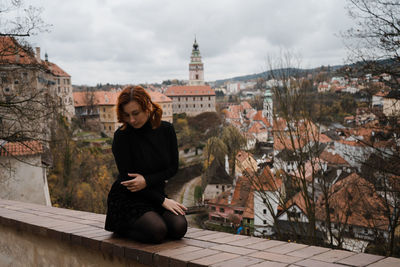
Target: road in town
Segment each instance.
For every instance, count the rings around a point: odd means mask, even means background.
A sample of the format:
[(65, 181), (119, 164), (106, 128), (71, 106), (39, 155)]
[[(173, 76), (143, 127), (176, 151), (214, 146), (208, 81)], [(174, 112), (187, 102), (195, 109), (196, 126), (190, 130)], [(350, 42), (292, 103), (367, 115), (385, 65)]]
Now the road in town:
[[(199, 176), (194, 178), (188, 182), (184, 184), (178, 194), (171, 196), (175, 201), (181, 202), (184, 206), (188, 207), (195, 206), (196, 204), (194, 198), (194, 193), (196, 186), (201, 186), (201, 176)], [(195, 214), (191, 215), (186, 216), (188, 223), (190, 227), (198, 227), (195, 222), (194, 217), (197, 215)]]

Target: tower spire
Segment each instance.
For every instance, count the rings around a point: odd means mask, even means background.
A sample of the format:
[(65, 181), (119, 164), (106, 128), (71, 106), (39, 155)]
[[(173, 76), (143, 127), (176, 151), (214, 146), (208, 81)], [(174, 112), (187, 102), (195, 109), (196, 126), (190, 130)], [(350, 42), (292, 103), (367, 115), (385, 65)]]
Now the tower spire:
[(191, 60), (189, 64), (189, 85), (204, 85), (204, 71), (200, 53), (199, 46), (197, 43), (197, 39), (195, 34), (191, 57)]

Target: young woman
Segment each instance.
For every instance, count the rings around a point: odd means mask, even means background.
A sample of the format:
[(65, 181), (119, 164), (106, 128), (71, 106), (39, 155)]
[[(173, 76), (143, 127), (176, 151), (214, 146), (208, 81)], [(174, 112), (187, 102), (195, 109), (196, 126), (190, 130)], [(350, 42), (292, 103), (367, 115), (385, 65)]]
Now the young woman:
[(114, 182), (108, 196), (108, 206), (105, 229), (134, 239), (138, 241), (150, 243), (159, 243), (167, 237), (174, 239), (178, 239), (184, 236), (187, 230), (187, 222), (184, 216), (186, 208), (181, 204), (166, 197), (164, 190), (166, 180), (173, 176), (178, 171), (178, 152), (176, 135), (172, 124), (161, 120), (162, 111), (159, 105), (152, 102), (150, 97), (141, 86), (127, 86), (118, 97), (117, 110), (117, 118), (123, 125), (115, 132), (112, 146), (112, 150), (119, 173), (118, 179)]

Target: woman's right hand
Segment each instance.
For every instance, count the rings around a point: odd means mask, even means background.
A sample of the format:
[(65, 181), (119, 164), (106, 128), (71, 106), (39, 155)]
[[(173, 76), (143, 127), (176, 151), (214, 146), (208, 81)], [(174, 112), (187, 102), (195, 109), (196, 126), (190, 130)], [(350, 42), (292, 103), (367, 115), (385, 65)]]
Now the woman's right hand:
[(187, 208), (182, 204), (172, 199), (166, 198), (165, 197), (164, 203), (163, 201), (162, 206), (166, 209), (170, 211), (176, 215), (185, 215), (185, 210), (187, 210)]

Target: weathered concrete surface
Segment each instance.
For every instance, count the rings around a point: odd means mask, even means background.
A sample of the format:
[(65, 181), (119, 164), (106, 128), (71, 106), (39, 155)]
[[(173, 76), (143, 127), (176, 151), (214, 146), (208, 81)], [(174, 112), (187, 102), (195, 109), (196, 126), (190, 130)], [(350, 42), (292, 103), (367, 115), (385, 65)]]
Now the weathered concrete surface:
[(121, 267), (123, 266), (138, 267), (147, 266), (127, 259), (109, 255), (77, 245), (72, 245), (65, 242), (58, 241), (29, 233), (15, 230), (13, 228), (0, 225), (0, 266), (19, 267), (36, 266), (52, 266), (56, 267), (67, 266), (109, 266)]

